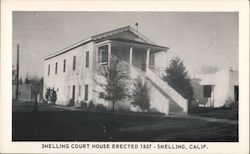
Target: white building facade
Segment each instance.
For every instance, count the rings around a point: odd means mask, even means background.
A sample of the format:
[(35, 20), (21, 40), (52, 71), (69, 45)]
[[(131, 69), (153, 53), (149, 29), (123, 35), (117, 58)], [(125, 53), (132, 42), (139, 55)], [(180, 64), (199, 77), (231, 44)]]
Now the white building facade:
[[(102, 80), (97, 70), (100, 66), (107, 65), (108, 67), (111, 56), (115, 56), (128, 66), (131, 80), (135, 79), (138, 75), (146, 80), (150, 83), (150, 106), (160, 112), (168, 114), (173, 113), (187, 113), (187, 106), (188, 108), (187, 100), (183, 97), (160, 78), (166, 68), (167, 60), (167, 52), (168, 48), (163, 46), (159, 46), (129, 26), (128, 26), (93, 36), (52, 54), (44, 58), (44, 94), (47, 88), (55, 88), (57, 95), (57, 99), (56, 104), (63, 105), (67, 105), (72, 98), (77, 106), (83, 100), (87, 102), (91, 101), (95, 104), (102, 104), (106, 106), (110, 109), (110, 102), (106, 101), (99, 97), (99, 93), (103, 90), (96, 82), (96, 80)], [(128, 110), (133, 110), (133, 106), (129, 103), (133, 100), (123, 100), (115, 104), (115, 109), (118, 110), (122, 108)], [(158, 61), (159, 56), (162, 62)]]
[(208, 107), (217, 107), (215, 108), (226, 106), (224, 107), (228, 107), (232, 102), (237, 102), (238, 104), (239, 96), (239, 91), (238, 74), (238, 70), (228, 69), (223, 69), (225, 70), (220, 70), (214, 73), (208, 74), (200, 74), (196, 75), (195, 79), (192, 79), (192, 85), (194, 89), (194, 98), (197, 103), (201, 106)]

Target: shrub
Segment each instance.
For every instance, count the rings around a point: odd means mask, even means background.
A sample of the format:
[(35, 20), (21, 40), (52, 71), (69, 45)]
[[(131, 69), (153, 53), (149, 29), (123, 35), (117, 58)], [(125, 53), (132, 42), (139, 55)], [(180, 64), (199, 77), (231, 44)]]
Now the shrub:
[(52, 104), (56, 104), (55, 103), (57, 99), (57, 95), (55, 90), (53, 89), (55, 88), (50, 89), (52, 88), (48, 88), (46, 89), (45, 98), (47, 102), (50, 101), (51, 101)]
[(83, 100), (79, 102), (81, 103), (80, 104), (81, 108), (86, 109), (87, 109), (88, 104), (87, 103), (87, 102)]
[(95, 107), (96, 107), (92, 100), (91, 100), (88, 105), (87, 110), (89, 111), (93, 111), (91, 112), (95, 111)]
[(51, 98), (52, 104), (56, 104), (55, 103), (57, 99), (57, 95), (55, 89), (54, 91), (54, 87), (51, 92)]
[(135, 88), (133, 89), (132, 96), (134, 100), (132, 103), (132, 105), (134, 105), (138, 106), (144, 111), (146, 111), (150, 109), (150, 101), (149, 92), (149, 88), (145, 79), (144, 81), (139, 75), (138, 78), (134, 80), (134, 86)]
[(45, 96), (46, 102), (50, 101), (50, 98), (51, 90), (52, 89), (48, 88), (46, 90)]
[(68, 105), (66, 106), (74, 106), (75, 102), (74, 104), (74, 101), (72, 97), (69, 101)]
[(101, 111), (102, 112), (107, 111), (107, 107), (102, 104), (97, 104), (95, 109), (97, 110), (95, 111)]

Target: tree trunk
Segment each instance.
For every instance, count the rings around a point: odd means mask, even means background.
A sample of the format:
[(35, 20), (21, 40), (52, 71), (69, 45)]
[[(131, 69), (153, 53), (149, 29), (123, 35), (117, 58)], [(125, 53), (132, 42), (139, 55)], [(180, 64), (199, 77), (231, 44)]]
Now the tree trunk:
[(35, 95), (35, 100), (33, 110), (33, 112), (38, 112), (39, 110), (38, 111), (38, 106), (37, 95)]

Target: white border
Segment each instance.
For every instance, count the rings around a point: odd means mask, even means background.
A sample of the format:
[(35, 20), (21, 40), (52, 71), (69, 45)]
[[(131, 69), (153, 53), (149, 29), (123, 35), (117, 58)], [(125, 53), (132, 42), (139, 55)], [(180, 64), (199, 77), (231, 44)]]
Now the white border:
[[(247, 0), (239, 0), (203, 1), (196, 0), (190, 1), (155, 1), (151, 0), (123, 1), (117, 1), (111, 0), (109, 1), (99, 0), (88, 1), (72, 0), (9, 0), (3, 0), (1, 3), (1, 58), (1, 85), (0, 116), (1, 120), (0, 137), (0, 152), (5, 153), (9, 152), (16, 153), (32, 153), (36, 152), (43, 153), (43, 152), (50, 153), (99, 153), (157, 153), (235, 153), (249, 153), (249, 73), (249, 4)], [(216, 142), (209, 143), (201, 142), (201, 144), (206, 144), (210, 148), (203, 150), (160, 150), (156, 151), (144, 150), (113, 150), (103, 149), (94, 151), (90, 149), (86, 150), (82, 149), (78, 149), (74, 150), (70, 149), (47, 149), (45, 150), (41, 148), (41, 143), (50, 143), (48, 142), (12, 142), (11, 109), (11, 82), (12, 50), (12, 11), (181, 11), (224, 12), (231, 11), (239, 12), (239, 80), (240, 90), (239, 137), (239, 142), (228, 143), (224, 142), (220, 143)], [(199, 143), (185, 142), (186, 145)], [(183, 144), (178, 141), (173, 144)], [(71, 142), (59, 142), (62, 143), (73, 143)], [(152, 142), (152, 145), (159, 143)], [(55, 144), (57, 142), (49, 142)], [(89, 142), (90, 144), (94, 144), (93, 142)]]

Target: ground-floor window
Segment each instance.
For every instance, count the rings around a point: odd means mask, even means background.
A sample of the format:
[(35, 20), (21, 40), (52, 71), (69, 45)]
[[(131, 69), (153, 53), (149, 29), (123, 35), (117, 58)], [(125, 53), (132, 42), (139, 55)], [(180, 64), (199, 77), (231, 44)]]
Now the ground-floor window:
[(203, 88), (203, 96), (206, 97), (211, 97), (212, 89), (212, 85), (204, 85)]
[(72, 88), (72, 99), (75, 100), (75, 85), (73, 85)]
[(86, 84), (85, 87), (85, 95), (84, 99), (87, 100), (88, 100), (88, 84)]

